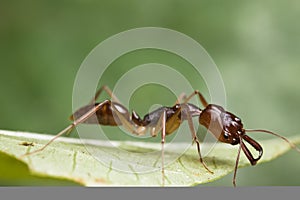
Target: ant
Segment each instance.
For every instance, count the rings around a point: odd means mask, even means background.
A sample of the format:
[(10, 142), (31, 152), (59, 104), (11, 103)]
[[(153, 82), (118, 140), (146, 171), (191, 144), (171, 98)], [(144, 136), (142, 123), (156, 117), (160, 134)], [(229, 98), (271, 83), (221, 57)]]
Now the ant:
[[(96, 93), (94, 97), (89, 104), (80, 108), (69, 117), (74, 122), (60, 132), (41, 148), (23, 155), (26, 156), (37, 153), (43, 150), (55, 140), (63, 134), (67, 134), (80, 123), (105, 125), (110, 126), (123, 126), (127, 131), (137, 135), (145, 135), (149, 129), (152, 137), (157, 136), (161, 131), (161, 142), (162, 146), (161, 150), (162, 164), (161, 170), (162, 174), (162, 185), (164, 185), (164, 149), (165, 137), (177, 130), (183, 121), (187, 120), (192, 137), (192, 141), (196, 143), (200, 162), (209, 173), (213, 173), (206, 165), (201, 155), (200, 148), (200, 143), (197, 137), (193, 124), (192, 117), (197, 117), (200, 124), (207, 128), (207, 130), (215, 136), (218, 141), (234, 145), (239, 145), (237, 156), (234, 169), (234, 173), (232, 183), (236, 188), (236, 178), (241, 150), (244, 152), (251, 165), (255, 165), (259, 161), (263, 154), (263, 149), (260, 144), (246, 134), (248, 132), (261, 132), (270, 134), (279, 137), (288, 143), (291, 147), (300, 153), (300, 149), (286, 138), (276, 133), (267, 130), (259, 129), (244, 129), (240, 118), (229, 112), (219, 105), (212, 104), (208, 104), (204, 97), (199, 91), (195, 90), (192, 94), (187, 97), (184, 93), (179, 96), (174, 105), (170, 107), (164, 106), (157, 109), (147, 114), (142, 118), (133, 110), (130, 116), (129, 110), (124, 107), (107, 86), (102, 86)], [(201, 109), (195, 105), (187, 102), (197, 95), (205, 109)], [(110, 96), (112, 100), (106, 100), (100, 103), (95, 102), (104, 90)], [(244, 141), (251, 145), (258, 153), (256, 159), (245, 144)]]

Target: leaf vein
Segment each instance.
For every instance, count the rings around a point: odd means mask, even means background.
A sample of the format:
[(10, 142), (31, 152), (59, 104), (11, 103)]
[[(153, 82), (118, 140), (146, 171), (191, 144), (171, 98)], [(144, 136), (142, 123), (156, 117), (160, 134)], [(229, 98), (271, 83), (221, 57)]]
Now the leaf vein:
[(133, 166), (129, 164), (128, 165), (128, 166), (131, 170), (135, 176), (137, 180), (138, 181), (139, 181), (139, 177), (137, 172), (135, 171)]

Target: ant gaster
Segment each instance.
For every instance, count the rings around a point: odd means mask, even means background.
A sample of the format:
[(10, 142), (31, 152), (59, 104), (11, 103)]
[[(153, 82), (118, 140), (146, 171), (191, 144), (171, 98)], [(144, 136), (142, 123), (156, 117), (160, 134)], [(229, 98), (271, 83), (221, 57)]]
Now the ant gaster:
[[(102, 86), (96, 93), (94, 97), (89, 104), (78, 109), (70, 118), (74, 122), (60, 132), (41, 148), (23, 155), (24, 156), (30, 155), (42, 151), (56, 139), (62, 135), (68, 133), (80, 123), (105, 125), (112, 126), (122, 126), (128, 131), (137, 135), (145, 135), (149, 129), (152, 137), (157, 136), (161, 131), (161, 137), (162, 151), (161, 158), (162, 165), (161, 169), (162, 175), (162, 185), (164, 185), (164, 145), (166, 136), (171, 134), (178, 129), (182, 122), (187, 120), (193, 141), (196, 143), (200, 162), (209, 173), (213, 173), (206, 165), (201, 155), (200, 148), (200, 143), (197, 137), (193, 124), (192, 117), (198, 117), (199, 123), (208, 129), (208, 131), (214, 135), (218, 141), (234, 145), (239, 145), (234, 171), (233, 180), (233, 185), (236, 186), (236, 176), (241, 149), (244, 153), (252, 166), (262, 157), (263, 149), (260, 144), (246, 134), (246, 132), (262, 132), (274, 135), (284, 140), (293, 148), (300, 152), (300, 149), (297, 147), (286, 138), (268, 130), (258, 129), (244, 129), (240, 118), (231, 113), (226, 111), (223, 107), (213, 104), (208, 104), (202, 94), (198, 91), (194, 91), (191, 95), (187, 97), (183, 94), (178, 98), (174, 105), (170, 107), (164, 106), (157, 109), (141, 118), (134, 110), (130, 116), (129, 111), (124, 107), (107, 86)], [(104, 90), (110, 96), (112, 100), (106, 100), (100, 103), (95, 103), (96, 100)], [(196, 94), (204, 107), (203, 110), (189, 102)], [(245, 144), (244, 141), (250, 144), (258, 153), (256, 159)], [(184, 99), (183, 103), (180, 102)]]

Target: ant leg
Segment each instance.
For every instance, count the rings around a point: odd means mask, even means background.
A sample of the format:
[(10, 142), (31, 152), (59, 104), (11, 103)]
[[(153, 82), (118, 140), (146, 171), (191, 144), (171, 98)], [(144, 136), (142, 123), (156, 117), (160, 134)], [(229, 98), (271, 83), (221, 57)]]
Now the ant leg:
[(161, 159), (162, 157), (161, 164), (162, 180), (162, 186), (164, 186), (165, 182), (164, 164), (164, 146), (166, 134), (166, 111), (164, 111), (162, 117), (162, 124), (161, 141)]
[(181, 93), (177, 99), (175, 103), (175, 104), (179, 104), (183, 101), (181, 100), (185, 100), (187, 98), (185, 93)]
[(113, 115), (119, 119), (121, 123), (120, 125), (121, 125), (128, 131), (134, 134), (138, 135), (142, 135), (146, 134), (147, 129), (148, 128), (144, 126), (140, 126), (134, 123), (130, 118), (130, 116), (125, 115), (119, 111), (118, 110), (115, 106), (113, 102), (112, 101), (111, 105), (113, 109)]
[[(234, 187), (236, 187), (236, 178), (238, 166), (239, 162), (240, 154), (242, 146), (243, 145), (239, 145), (238, 153), (237, 156), (234, 170), (233, 181), (232, 179)], [(240, 141), (243, 141), (241, 139), (240, 137)]]
[(184, 104), (186, 104), (189, 100), (190, 102), (190, 99), (196, 95), (198, 95), (199, 98), (203, 106), (206, 107), (208, 106), (208, 104), (203, 95), (197, 90), (195, 90), (192, 94), (185, 99)]
[(99, 89), (97, 91), (95, 95), (92, 100), (91, 100), (89, 104), (94, 104), (96, 100), (100, 95), (104, 90), (110, 97), (111, 99), (112, 97), (112, 100), (118, 103), (120, 103), (120, 101), (118, 99), (113, 93), (108, 86), (105, 85), (103, 86)]
[(165, 109), (159, 119), (158, 124), (154, 127), (152, 128), (151, 133), (151, 134), (153, 137), (157, 135), (160, 130), (161, 132), (161, 163), (162, 181), (162, 186), (166, 185), (165, 184), (165, 180), (164, 163), (164, 148), (166, 133), (166, 112)]
[[(91, 100), (88, 105), (94, 105), (96, 100), (104, 90), (110, 97), (114, 102), (120, 103), (120, 101), (118, 99), (106, 85), (103, 86), (99, 89), (97, 91), (95, 95)], [(68, 118), (73, 121), (75, 117), (74, 118), (74, 113)]]
[[(196, 142), (199, 158), (200, 162), (208, 172), (213, 173), (211, 170), (209, 170), (207, 166), (203, 160), (200, 149), (200, 143), (196, 134), (193, 124), (192, 118), (190, 114), (188, 112), (187, 115), (187, 119), (191, 134), (192, 134), (193, 142)], [(195, 90), (191, 95), (186, 98), (182, 106), (186, 106), (186, 105), (190, 100), (190, 99), (196, 95), (198, 95), (199, 98), (204, 107), (205, 107), (209, 104), (207, 102), (201, 93), (197, 90)]]
[(87, 112), (86, 113), (76, 120), (71, 124), (56, 135), (48, 142), (41, 148), (31, 152), (25, 154), (20, 157), (22, 157), (34, 154), (42, 151), (48, 146), (55, 140), (62, 135), (66, 133), (66, 134), (68, 133), (75, 127), (79, 124), (83, 122), (92, 116), (101, 108), (103, 104), (107, 103), (107, 100), (103, 102), (94, 107)]
[(200, 162), (204, 167), (206, 170), (212, 174), (214, 173), (207, 167), (207, 166), (203, 160), (200, 150), (200, 143), (198, 139), (194, 128), (192, 119), (190, 114), (187, 113), (187, 119), (191, 134), (192, 134), (193, 142), (196, 142), (199, 158)]

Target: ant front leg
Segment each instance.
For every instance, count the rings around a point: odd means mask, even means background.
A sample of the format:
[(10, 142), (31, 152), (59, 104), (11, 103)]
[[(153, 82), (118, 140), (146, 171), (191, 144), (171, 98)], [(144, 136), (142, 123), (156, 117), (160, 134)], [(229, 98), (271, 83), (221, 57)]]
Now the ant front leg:
[(238, 166), (240, 157), (241, 149), (242, 149), (242, 145), (239, 145), (238, 153), (237, 156), (235, 165), (234, 169), (234, 173), (232, 182), (234, 186), (235, 188), (236, 186), (236, 178)]
[[(200, 143), (197, 136), (196, 132), (194, 128), (192, 119), (191, 115), (187, 112), (187, 119), (190, 131), (192, 135), (193, 141), (194, 142), (196, 143), (200, 162), (204, 167), (206, 170), (212, 174), (214, 173), (208, 168), (203, 159), (201, 153), (200, 147)], [(181, 106), (186, 106), (186, 104), (184, 104)]]
[(185, 99), (184, 104), (188, 103), (192, 97), (195, 97), (193, 96), (198, 95), (199, 99), (204, 107), (207, 107), (208, 105), (208, 104), (203, 95), (197, 90), (195, 90), (190, 96)]
[[(192, 118), (189, 112), (187, 112), (187, 119), (191, 134), (192, 134), (193, 142), (196, 142), (197, 148), (198, 153), (200, 162), (204, 167), (207, 171), (213, 174), (214, 173), (210, 170), (209, 169), (203, 160), (201, 153), (200, 147), (200, 143), (199, 141), (193, 125)], [(197, 90), (195, 90), (191, 95), (187, 97), (182, 105), (183, 107), (184, 105), (187, 111), (189, 109), (186, 106), (187, 104), (191, 99), (193, 97), (196, 95), (198, 95), (199, 99), (204, 107), (207, 107), (208, 105), (208, 104), (203, 95)]]

